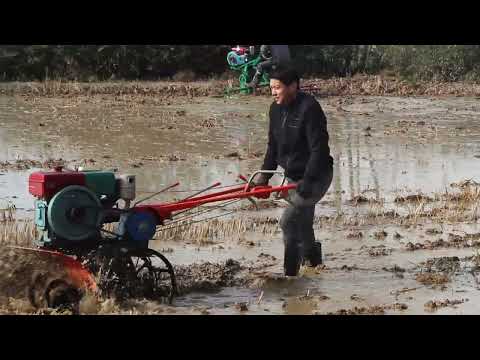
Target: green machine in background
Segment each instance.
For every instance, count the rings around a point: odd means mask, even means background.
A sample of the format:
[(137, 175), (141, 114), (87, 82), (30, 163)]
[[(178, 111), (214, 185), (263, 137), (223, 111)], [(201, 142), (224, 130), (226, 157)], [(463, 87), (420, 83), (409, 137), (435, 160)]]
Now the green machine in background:
[[(252, 80), (256, 72), (256, 68), (259, 63), (263, 61), (261, 54), (258, 54), (258, 56), (254, 57), (254, 47), (247, 48), (238, 46), (237, 48), (232, 48), (232, 51), (227, 54), (227, 62), (232, 70), (240, 72), (239, 81), (239, 88), (230, 88), (226, 89), (226, 93), (229, 94), (234, 92), (238, 92), (242, 94), (249, 94), (253, 93), (254, 88), (247, 86)], [(267, 72), (264, 72), (259, 80), (257, 87), (269, 86), (269, 76)]]

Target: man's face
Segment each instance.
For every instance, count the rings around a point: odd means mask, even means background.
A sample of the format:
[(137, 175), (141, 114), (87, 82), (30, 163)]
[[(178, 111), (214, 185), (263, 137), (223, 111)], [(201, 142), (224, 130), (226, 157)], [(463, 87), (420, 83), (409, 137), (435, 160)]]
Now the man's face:
[(295, 82), (288, 86), (284, 84), (279, 80), (275, 79), (270, 79), (270, 85), (271, 91), (275, 101), (279, 105), (287, 105), (295, 98), (297, 90), (297, 83)]

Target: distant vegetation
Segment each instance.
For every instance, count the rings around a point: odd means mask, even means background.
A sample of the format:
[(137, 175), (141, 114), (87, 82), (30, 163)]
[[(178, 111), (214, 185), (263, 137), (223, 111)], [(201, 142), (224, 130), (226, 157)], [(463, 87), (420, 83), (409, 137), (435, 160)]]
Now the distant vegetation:
[[(189, 80), (215, 78), (230, 76), (225, 59), (231, 45), (35, 45), (29, 46), (3, 45), (0, 49), (0, 81), (27, 81), (53, 79), (60, 80), (94, 81), (111, 80), (156, 80), (160, 79)], [(334, 76), (340, 77), (358, 74), (381, 74), (400, 77), (414, 82), (420, 80), (455, 81), (480, 81), (480, 45), (291, 45), (291, 51), (296, 65), (305, 77), (317, 77), (326, 78)]]

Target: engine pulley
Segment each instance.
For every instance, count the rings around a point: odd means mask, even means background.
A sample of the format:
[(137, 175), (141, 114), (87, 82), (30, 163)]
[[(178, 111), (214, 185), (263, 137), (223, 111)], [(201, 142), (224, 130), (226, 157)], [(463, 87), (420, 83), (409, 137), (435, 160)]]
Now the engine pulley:
[(48, 205), (47, 218), (53, 232), (62, 238), (69, 241), (81, 241), (87, 239), (96, 235), (101, 224), (102, 218), (101, 214), (102, 208), (100, 201), (94, 193), (85, 187), (74, 185), (65, 188), (60, 191), (53, 197)]

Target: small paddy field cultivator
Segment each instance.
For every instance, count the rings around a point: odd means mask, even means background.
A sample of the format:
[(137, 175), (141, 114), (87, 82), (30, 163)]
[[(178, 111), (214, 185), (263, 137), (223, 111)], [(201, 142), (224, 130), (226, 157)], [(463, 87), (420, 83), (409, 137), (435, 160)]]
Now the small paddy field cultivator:
[[(67, 306), (75, 311), (82, 296), (88, 292), (122, 299), (138, 297), (171, 302), (176, 294), (176, 280), (173, 266), (165, 256), (149, 247), (157, 232), (174, 225), (186, 217), (194, 209), (209, 203), (218, 203), (219, 207), (246, 199), (254, 203), (256, 199), (268, 199), (273, 192), (278, 199), (284, 198), (295, 185), (284, 185), (285, 178), (281, 186), (252, 186), (254, 177), (263, 171), (255, 172), (248, 180), (242, 176), (243, 184), (239, 185), (223, 186), (221, 191), (209, 192), (222, 184), (216, 183), (182, 200), (156, 204), (141, 204), (157, 195), (176, 187), (179, 183), (167, 187), (155, 194), (134, 203), (136, 195), (135, 175), (121, 175), (108, 171), (68, 171), (59, 167), (52, 171), (41, 171), (32, 173), (29, 178), (29, 191), (35, 198), (35, 224), (37, 236), (34, 247), (13, 247), (21, 251), (52, 259), (63, 271), (61, 276), (56, 272), (34, 274), (28, 292), (30, 302), (38, 308), (42, 304), (52, 307)], [(203, 209), (190, 217), (208, 211)]]
[[(249, 86), (249, 84), (252, 80), (256, 71), (258, 63), (262, 62), (261, 54), (255, 55), (254, 47), (249, 47), (249, 48), (237, 46), (236, 48), (232, 48), (230, 52), (227, 55), (227, 62), (230, 69), (240, 73), (239, 78), (239, 87), (226, 88), (225, 92), (226, 96), (235, 93), (247, 94), (252, 94), (255, 89)], [(257, 87), (264, 87), (269, 86), (269, 74), (265, 71), (261, 77)]]

